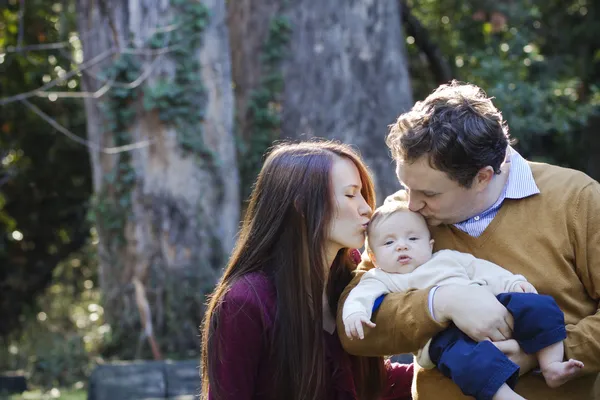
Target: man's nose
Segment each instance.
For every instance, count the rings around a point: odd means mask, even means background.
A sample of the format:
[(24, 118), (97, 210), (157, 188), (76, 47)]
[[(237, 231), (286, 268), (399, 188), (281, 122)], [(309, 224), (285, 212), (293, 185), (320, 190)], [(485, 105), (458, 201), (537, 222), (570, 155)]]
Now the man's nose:
[(409, 193), (409, 202), (408, 206), (411, 211), (416, 212), (417, 212), (424, 208), (425, 204), (425, 202), (418, 196), (413, 193)]

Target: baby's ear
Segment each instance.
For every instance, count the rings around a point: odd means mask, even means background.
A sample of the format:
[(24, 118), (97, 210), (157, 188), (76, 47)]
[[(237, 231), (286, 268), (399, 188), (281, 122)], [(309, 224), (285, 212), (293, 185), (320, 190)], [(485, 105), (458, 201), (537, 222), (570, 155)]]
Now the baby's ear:
[(429, 243), (430, 243), (430, 246), (433, 251), (434, 241), (435, 243), (434, 239), (431, 239)]

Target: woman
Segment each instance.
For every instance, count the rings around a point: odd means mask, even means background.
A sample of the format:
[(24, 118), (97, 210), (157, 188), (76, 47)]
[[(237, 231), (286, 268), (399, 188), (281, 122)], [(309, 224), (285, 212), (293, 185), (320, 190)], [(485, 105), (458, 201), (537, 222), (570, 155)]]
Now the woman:
[(203, 326), (202, 357), (203, 399), (271, 399), (300, 400), (409, 399), (413, 366), (385, 363), (382, 358), (368, 358), (349, 356), (342, 348), (334, 325), (339, 296), (350, 280), (356, 265), (351, 250), (363, 246), (366, 225), (375, 203), (373, 184), (364, 164), (350, 147), (342, 144), (321, 141), (278, 145), (269, 154), (256, 181), (237, 243), (223, 276), (211, 296)]

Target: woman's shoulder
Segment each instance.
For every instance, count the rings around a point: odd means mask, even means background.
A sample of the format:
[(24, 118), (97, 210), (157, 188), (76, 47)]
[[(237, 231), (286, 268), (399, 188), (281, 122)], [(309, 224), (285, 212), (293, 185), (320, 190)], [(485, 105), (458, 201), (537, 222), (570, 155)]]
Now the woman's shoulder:
[(275, 288), (271, 279), (265, 274), (261, 272), (252, 272), (244, 275), (240, 277), (233, 283), (224, 297), (224, 302), (241, 307), (257, 307), (261, 308), (266, 307), (270, 308), (274, 306), (276, 298)]
[[(273, 326), (273, 322), (276, 309), (276, 299), (272, 294), (273, 288), (266, 276), (257, 275), (252, 273), (244, 275), (238, 278), (231, 284), (219, 303), (218, 320), (218, 337), (231, 349), (241, 347), (237, 350), (244, 350), (248, 343), (258, 343), (266, 338), (271, 337), (269, 333)], [(247, 351), (256, 351), (256, 349), (250, 349)]]

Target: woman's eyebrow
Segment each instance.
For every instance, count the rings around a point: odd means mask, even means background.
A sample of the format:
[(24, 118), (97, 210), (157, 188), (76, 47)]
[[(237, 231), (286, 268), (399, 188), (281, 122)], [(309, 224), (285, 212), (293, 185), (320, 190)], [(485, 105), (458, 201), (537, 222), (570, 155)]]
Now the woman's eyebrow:
[(359, 185), (355, 184), (350, 184), (345, 186), (346, 187), (350, 187), (355, 188), (360, 190), (362, 188)]

